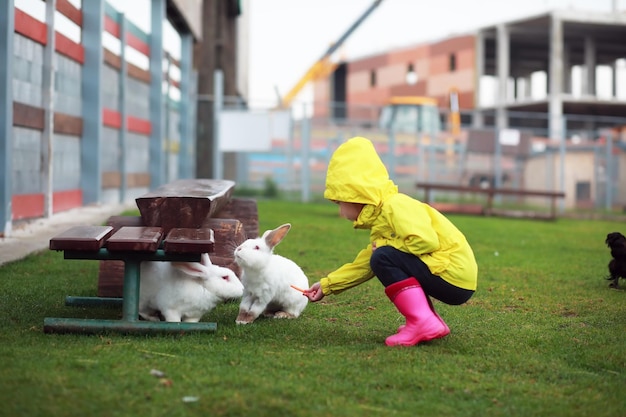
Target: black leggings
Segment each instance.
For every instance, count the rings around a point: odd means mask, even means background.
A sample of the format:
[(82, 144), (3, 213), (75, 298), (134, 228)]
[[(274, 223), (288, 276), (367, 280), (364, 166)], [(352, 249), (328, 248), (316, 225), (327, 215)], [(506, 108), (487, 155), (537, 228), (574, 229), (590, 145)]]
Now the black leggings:
[(375, 250), (372, 254), (370, 261), (370, 267), (374, 273), (385, 287), (408, 278), (413, 277), (417, 279), (426, 294), (442, 302), (452, 305), (459, 305), (465, 303), (473, 295), (474, 291), (457, 287), (449, 283), (440, 277), (431, 273), (427, 265), (417, 256), (400, 251), (390, 246), (383, 246)]

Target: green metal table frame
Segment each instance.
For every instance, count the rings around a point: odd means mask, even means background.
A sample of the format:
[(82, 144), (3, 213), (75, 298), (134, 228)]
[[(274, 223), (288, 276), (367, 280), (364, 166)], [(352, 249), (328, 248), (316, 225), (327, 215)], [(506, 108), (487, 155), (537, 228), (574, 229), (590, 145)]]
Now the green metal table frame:
[(103, 248), (97, 251), (64, 250), (64, 259), (85, 260), (116, 260), (123, 261), (125, 265), (124, 271), (123, 298), (89, 297), (66, 297), (65, 304), (71, 306), (104, 307), (111, 307), (122, 306), (122, 318), (118, 320), (84, 319), (70, 318), (44, 318), (44, 333), (85, 333), (90, 334), (111, 332), (144, 334), (149, 333), (174, 333), (181, 334), (191, 332), (201, 332), (214, 331), (218, 328), (216, 323), (206, 322), (156, 322), (139, 320), (138, 308), (139, 302), (140, 274), (140, 263), (145, 261), (182, 262), (200, 262), (200, 254), (184, 253), (167, 253), (162, 248), (154, 252), (112, 251)]

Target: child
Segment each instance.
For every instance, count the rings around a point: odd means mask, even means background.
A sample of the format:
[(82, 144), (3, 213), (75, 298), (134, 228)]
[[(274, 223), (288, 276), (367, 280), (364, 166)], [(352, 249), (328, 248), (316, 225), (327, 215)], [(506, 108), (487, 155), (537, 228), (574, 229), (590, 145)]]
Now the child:
[(399, 192), (396, 185), (389, 178), (388, 173), (370, 141), (361, 137), (355, 137), (342, 144), (333, 154), (328, 167), (324, 197), (338, 204), (340, 216), (352, 221), (354, 228), (370, 230), (370, 244), (358, 253), (353, 262), (344, 265), (311, 286), (304, 294), (313, 302), (321, 300), (325, 295), (336, 294), (362, 283), (376, 276), (384, 286), (386, 295), (406, 319), (406, 324), (398, 329), (397, 334), (388, 337), (385, 342), (389, 346), (399, 345), (411, 346), (422, 342), (444, 337), (450, 333), (449, 328), (435, 311), (429, 296), (451, 305), (464, 304), (473, 294), (477, 286), (477, 266), (472, 250), (463, 234), (443, 215), (430, 206)]

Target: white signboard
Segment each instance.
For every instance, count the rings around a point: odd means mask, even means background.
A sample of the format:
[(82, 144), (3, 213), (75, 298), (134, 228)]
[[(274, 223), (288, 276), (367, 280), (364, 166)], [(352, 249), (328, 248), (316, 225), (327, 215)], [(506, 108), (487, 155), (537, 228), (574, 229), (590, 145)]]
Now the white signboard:
[(218, 130), (219, 140), (219, 150), (223, 152), (258, 151), (266, 151), (271, 148), (270, 133), (270, 122), (267, 112), (256, 113), (245, 111), (223, 111), (220, 113)]
[(499, 133), (499, 141), (501, 145), (518, 146), (520, 142), (520, 131), (515, 129), (501, 129)]
[(271, 150), (271, 143), (272, 139), (287, 140), (289, 136), (290, 118), (290, 113), (287, 111), (276, 111), (272, 112), (268, 111), (257, 112), (230, 110), (225, 110), (220, 113), (218, 130), (219, 140), (219, 150), (222, 152), (262, 152)]

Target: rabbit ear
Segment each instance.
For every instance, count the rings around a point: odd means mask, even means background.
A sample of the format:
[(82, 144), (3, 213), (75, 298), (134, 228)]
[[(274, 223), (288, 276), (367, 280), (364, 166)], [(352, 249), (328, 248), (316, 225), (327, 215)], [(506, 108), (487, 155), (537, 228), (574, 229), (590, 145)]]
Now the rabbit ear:
[(286, 235), (291, 228), (291, 224), (287, 223), (280, 226), (273, 230), (265, 232), (263, 236), (267, 245), (272, 249), (279, 244)]
[(179, 263), (173, 261), (172, 266), (181, 271), (191, 276), (202, 278), (206, 278), (206, 269), (200, 263), (188, 262), (183, 262)]
[(209, 266), (213, 264), (212, 263), (208, 254), (209, 253), (202, 253), (201, 255), (201, 259), (200, 263), (205, 266)]

